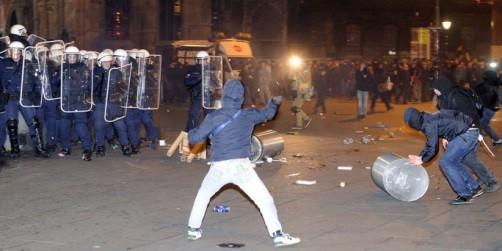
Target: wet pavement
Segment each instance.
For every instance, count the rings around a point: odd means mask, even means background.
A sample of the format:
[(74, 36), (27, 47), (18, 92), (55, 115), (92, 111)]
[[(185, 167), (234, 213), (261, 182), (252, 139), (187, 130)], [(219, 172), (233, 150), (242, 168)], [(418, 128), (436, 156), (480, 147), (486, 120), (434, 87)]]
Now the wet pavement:
[[(283, 134), (286, 143), (284, 153), (276, 158), (286, 158), (288, 163), (276, 162), (262, 164), (255, 169), (273, 195), (278, 208), (280, 219), (285, 231), (302, 238), (302, 242), (290, 250), (502, 250), (502, 191), (482, 195), (469, 206), (449, 206), (448, 201), (456, 197), (439, 170), (437, 158), (425, 167), (430, 177), (429, 190), (420, 200), (411, 203), (398, 201), (380, 190), (372, 181), (370, 167), (377, 156), (390, 151), (403, 156), (419, 153), (425, 142), (423, 136), (405, 127), (402, 122), (402, 113), (407, 106), (397, 104), (394, 110), (385, 113), (383, 104), (378, 104), (377, 112), (360, 121), (355, 118), (355, 100), (329, 100), (325, 118), (315, 115), (310, 127), (295, 134), (287, 134), (295, 123), (286, 101), (275, 121), (257, 126), (257, 130), (273, 129)], [(90, 162), (80, 161), (79, 149), (75, 148), (72, 155), (64, 158), (36, 159), (26, 152), (20, 160), (8, 160), (9, 167), (0, 172), (0, 250), (226, 250), (217, 245), (223, 243), (241, 243), (245, 245), (237, 250), (270, 250), (274, 249), (258, 209), (236, 187), (227, 186), (215, 196), (209, 205), (203, 225), (203, 237), (195, 242), (186, 240), (186, 225), (195, 194), (208, 168), (205, 162), (197, 160), (190, 164), (180, 162), (178, 156), (167, 158), (164, 149), (152, 150), (144, 147), (141, 154), (130, 158), (123, 157), (118, 150), (108, 150), (106, 158), (96, 158)], [(168, 142), (173, 141), (184, 124), (186, 109), (180, 106), (166, 106), (156, 113), (157, 122), (163, 128)], [(495, 159), (480, 149), (481, 158), (501, 180), (502, 148), (495, 148)], [(502, 117), (498, 114), (491, 125), (502, 134)], [(231, 208), (228, 213), (212, 212), (213, 207), (223, 204)], [(433, 111), (431, 102), (413, 106)], [(312, 185), (297, 185), (296, 180), (317, 181)], [(313, 111), (311, 101), (306, 107), (306, 112)]]

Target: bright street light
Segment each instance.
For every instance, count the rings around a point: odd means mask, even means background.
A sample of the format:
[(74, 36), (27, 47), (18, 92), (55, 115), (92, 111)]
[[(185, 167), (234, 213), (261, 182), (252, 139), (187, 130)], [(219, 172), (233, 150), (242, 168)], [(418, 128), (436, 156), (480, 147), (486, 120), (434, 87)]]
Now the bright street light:
[(445, 30), (449, 30), (451, 28), (452, 24), (452, 22), (448, 20), (444, 20), (443, 22), (442, 20), (442, 28)]

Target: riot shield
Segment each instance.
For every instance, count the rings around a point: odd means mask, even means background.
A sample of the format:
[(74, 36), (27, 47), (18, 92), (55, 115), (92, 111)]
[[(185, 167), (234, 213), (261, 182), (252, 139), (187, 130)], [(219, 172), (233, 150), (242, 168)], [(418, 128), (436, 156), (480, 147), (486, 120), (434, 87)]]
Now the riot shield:
[(68, 54), (64, 53), (63, 59), (64, 62), (61, 66), (61, 100), (60, 104), (62, 112), (69, 113), (88, 112), (91, 110), (93, 102), (93, 68), (89, 68), (83, 63), (79, 61), (79, 54)]
[(46, 40), (46, 39), (35, 34), (30, 34), (26, 39), (28, 43), (32, 46), (34, 46), (41, 42), (47, 41)]
[[(60, 67), (63, 62), (64, 44), (63, 40), (55, 40), (53, 41), (48, 41), (37, 43), (36, 50), (37, 50), (38, 58), (43, 58), (46, 60), (40, 61), (43, 70), (42, 73), (43, 75), (42, 80), (42, 88), (43, 96), (45, 100), (54, 100), (60, 98), (60, 88), (53, 88), (50, 81), (54, 81), (58, 80)], [(60, 54), (54, 51), (49, 51), (55, 45), (59, 45), (61, 49)], [(46, 50), (47, 47), (49, 50)], [(58, 75), (56, 78), (56, 74)]]
[(22, 107), (41, 107), (42, 101), (42, 84), (44, 80), (43, 67), (45, 60), (46, 51), (39, 50), (35, 47), (29, 46), (24, 49), (23, 54), (21, 81), (19, 102)]
[(222, 107), (223, 91), (223, 61), (221, 56), (210, 56), (202, 59), (202, 104), (205, 109), (218, 109)]
[(121, 119), (126, 116), (128, 104), (129, 90), (131, 80), (132, 64), (128, 64), (120, 67), (115, 67), (111, 68), (108, 72), (107, 92), (106, 93), (104, 118), (106, 122), (113, 122)]
[(138, 108), (142, 110), (155, 110), (159, 109), (160, 103), (161, 74), (162, 64), (162, 55), (155, 55), (151, 54), (150, 57), (146, 58), (143, 70), (139, 76), (140, 82), (139, 81), (138, 100)]
[(142, 81), (142, 76), (144, 75), (144, 71), (147, 58), (142, 57), (144, 58), (131, 58), (131, 71), (130, 84), (128, 94), (128, 99), (127, 108), (138, 108), (139, 92), (140, 85), (140, 81)]

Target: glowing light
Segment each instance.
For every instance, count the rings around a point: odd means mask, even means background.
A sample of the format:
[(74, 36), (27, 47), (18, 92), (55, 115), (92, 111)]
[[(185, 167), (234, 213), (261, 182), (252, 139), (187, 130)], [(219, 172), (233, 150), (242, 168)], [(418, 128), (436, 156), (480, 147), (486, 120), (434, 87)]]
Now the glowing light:
[(288, 62), (291, 67), (294, 68), (300, 68), (303, 63), (303, 61), (300, 57), (296, 56), (291, 56)]
[(490, 62), (489, 65), (490, 68), (497, 68), (498, 64), (499, 63), (494, 62)]

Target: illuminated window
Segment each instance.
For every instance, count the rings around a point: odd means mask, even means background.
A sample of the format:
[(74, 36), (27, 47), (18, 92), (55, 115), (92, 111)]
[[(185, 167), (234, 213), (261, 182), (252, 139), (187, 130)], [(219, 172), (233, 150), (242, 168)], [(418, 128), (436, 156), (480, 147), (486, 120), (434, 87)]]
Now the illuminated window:
[(105, 0), (105, 7), (107, 30), (107, 37), (111, 39), (120, 40), (129, 39), (129, 0)]

